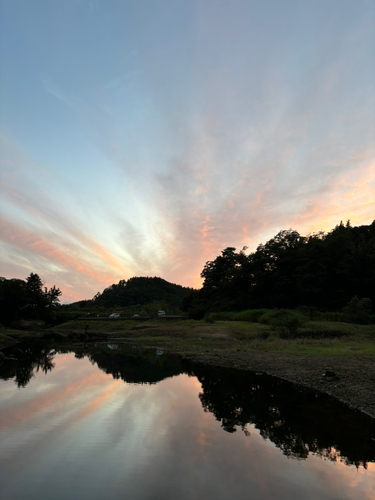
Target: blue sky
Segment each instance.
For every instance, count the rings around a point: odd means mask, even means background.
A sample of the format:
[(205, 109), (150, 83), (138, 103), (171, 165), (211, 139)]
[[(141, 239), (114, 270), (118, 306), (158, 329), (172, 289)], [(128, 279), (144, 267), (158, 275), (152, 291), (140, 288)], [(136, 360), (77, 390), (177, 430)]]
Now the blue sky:
[(112, 283), (135, 276), (158, 276), (186, 286), (200, 286), (200, 273), (206, 261), (214, 259), (227, 245), (252, 250), (282, 229), (294, 228), (303, 234), (332, 228), (342, 220), (350, 219), (355, 225), (372, 223), (375, 211), (375, 60), (375, 5), (372, 0), (276, 1), (166, 1), (1, 0), (0, 49), (1, 247), (0, 276), (23, 278), (36, 271), (48, 285), (55, 284), (63, 290), (63, 301), (89, 298)]

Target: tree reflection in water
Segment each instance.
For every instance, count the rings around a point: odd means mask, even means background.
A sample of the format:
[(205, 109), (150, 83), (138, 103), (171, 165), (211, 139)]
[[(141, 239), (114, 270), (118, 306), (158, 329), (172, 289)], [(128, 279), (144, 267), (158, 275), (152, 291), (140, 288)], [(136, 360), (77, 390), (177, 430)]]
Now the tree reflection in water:
[(4, 350), (6, 354), (6, 358), (0, 369), (0, 378), (6, 380), (13, 379), (19, 388), (24, 387), (29, 383), (35, 372), (42, 371), (46, 373), (52, 370), (55, 366), (53, 362), (56, 351), (47, 345), (39, 343), (28, 343), (24, 342), (19, 344), (15, 347)]
[(204, 411), (212, 413), (226, 432), (232, 433), (241, 429), (247, 436), (251, 436), (250, 425), (258, 429), (262, 437), (271, 441), (288, 457), (304, 459), (313, 454), (335, 461), (339, 460), (346, 464), (367, 467), (367, 463), (375, 461), (375, 428), (373, 419), (353, 410), (328, 397), (294, 385), (282, 380), (264, 375), (260, 376), (251, 372), (192, 363), (165, 353), (158, 355), (152, 350), (134, 349), (120, 345), (116, 350), (105, 345), (71, 346), (51, 343), (27, 342), (4, 351), (7, 357), (0, 369), (0, 378), (6, 380), (14, 379), (18, 387), (26, 387), (36, 371), (50, 372), (54, 366), (53, 360), (56, 353), (74, 352), (77, 360), (86, 357), (106, 373), (130, 383), (152, 384), (183, 373), (197, 377), (203, 389), (199, 395)]
[(235, 432), (238, 427), (246, 432), (248, 423), (258, 429), (262, 437), (271, 441), (287, 456), (302, 459), (306, 458), (311, 453), (335, 461), (340, 460), (348, 465), (353, 464), (366, 467), (367, 462), (375, 460), (375, 451), (372, 439), (375, 432), (374, 420), (350, 409), (346, 406), (328, 397), (289, 383), (280, 379), (264, 375), (259, 376), (252, 372), (194, 365), (190, 373), (195, 375), (201, 383), (203, 392), (199, 396), (205, 410), (213, 413), (224, 429), (229, 432)]

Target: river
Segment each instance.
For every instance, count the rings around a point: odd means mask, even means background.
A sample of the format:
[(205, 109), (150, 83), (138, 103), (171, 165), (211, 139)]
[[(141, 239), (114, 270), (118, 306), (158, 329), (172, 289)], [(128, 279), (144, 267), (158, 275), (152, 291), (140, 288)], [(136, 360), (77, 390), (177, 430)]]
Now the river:
[(262, 374), (190, 363), (161, 351), (141, 350), (131, 346), (105, 344), (72, 346), (50, 343), (27, 342), (4, 350), (6, 357), (0, 368), (0, 496), (7, 500), (144, 499), (266, 499), (373, 500), (375, 496), (375, 430), (373, 420), (323, 395)]

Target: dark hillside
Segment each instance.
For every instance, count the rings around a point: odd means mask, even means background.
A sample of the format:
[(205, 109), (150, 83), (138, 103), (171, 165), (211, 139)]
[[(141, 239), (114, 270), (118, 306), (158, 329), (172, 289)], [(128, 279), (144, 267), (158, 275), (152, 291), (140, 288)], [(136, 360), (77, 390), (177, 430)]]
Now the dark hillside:
[(158, 277), (134, 277), (127, 280), (121, 280), (118, 284), (114, 284), (105, 289), (101, 294), (97, 294), (93, 299), (94, 305), (102, 306), (108, 308), (116, 306), (129, 306), (150, 304), (156, 301), (165, 301), (170, 307), (179, 307), (182, 303), (183, 298), (194, 290), (193, 289), (174, 284)]

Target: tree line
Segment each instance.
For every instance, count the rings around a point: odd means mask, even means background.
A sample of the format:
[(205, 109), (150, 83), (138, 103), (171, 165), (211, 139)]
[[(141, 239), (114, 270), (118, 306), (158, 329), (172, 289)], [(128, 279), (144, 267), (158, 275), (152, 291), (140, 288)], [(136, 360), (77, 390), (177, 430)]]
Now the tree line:
[[(208, 312), (239, 311), (262, 308), (279, 308), (292, 309), (301, 307), (316, 308), (322, 311), (341, 311), (345, 306), (357, 310), (364, 307), (370, 310), (375, 302), (375, 219), (372, 224), (354, 227), (349, 222), (340, 224), (327, 233), (321, 232), (303, 236), (293, 229), (283, 230), (264, 244), (260, 244), (255, 251), (247, 255), (245, 247), (239, 251), (232, 247), (226, 247), (216, 259), (206, 262), (201, 274), (203, 286), (198, 290), (177, 285), (157, 277), (135, 277), (113, 284), (90, 300), (84, 301), (86, 307), (111, 308), (117, 306), (127, 306), (146, 305), (162, 301), (172, 309), (180, 308), (196, 319), (203, 318)], [(54, 322), (58, 321), (56, 310), (65, 308), (59, 304), (60, 289), (55, 286), (47, 289), (39, 276), (32, 272), (26, 280), (0, 278), (0, 323), (7, 324), (14, 320), (27, 318), (50, 319), (55, 315)]]
[(201, 289), (194, 291), (184, 299), (182, 308), (197, 320), (212, 311), (237, 311), (260, 308), (295, 308), (303, 306), (328, 311), (339, 311), (354, 297), (367, 300), (366, 304), (375, 304), (375, 219), (371, 225), (353, 227), (349, 221), (345, 224), (341, 223), (328, 233), (320, 232), (304, 236), (291, 229), (281, 231), (266, 243), (258, 245), (256, 251), (246, 255), (246, 247), (237, 252), (235, 247), (227, 247), (215, 260), (206, 262), (201, 274), (204, 281)]
[(12, 278), (8, 279), (0, 276), (0, 322), (6, 324), (13, 320), (24, 319), (47, 319), (58, 306), (61, 292), (55, 285), (47, 289), (38, 274), (34, 273), (30, 273), (26, 280)]

